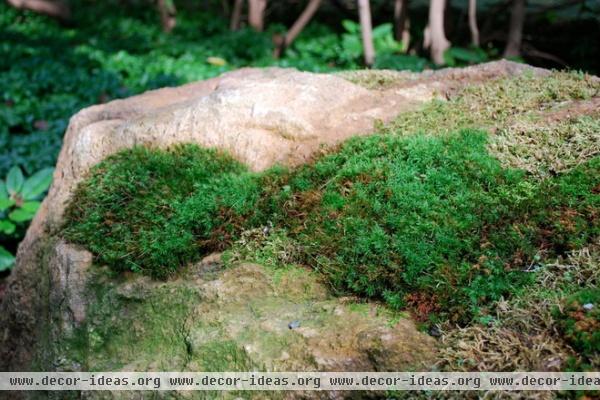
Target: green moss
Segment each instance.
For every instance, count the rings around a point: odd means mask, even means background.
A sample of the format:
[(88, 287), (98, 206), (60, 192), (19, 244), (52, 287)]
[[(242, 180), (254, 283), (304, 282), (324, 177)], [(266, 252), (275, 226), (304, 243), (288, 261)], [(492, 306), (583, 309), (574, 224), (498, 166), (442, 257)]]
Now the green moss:
[(237, 343), (231, 340), (214, 340), (202, 344), (196, 351), (203, 371), (212, 372), (250, 371), (255, 370), (257, 366), (249, 358), (244, 349), (240, 348)]
[(260, 262), (270, 265), (303, 264), (322, 274), (335, 290), (384, 299), (397, 309), (409, 305), (428, 313), (452, 316), (456, 321), (466, 322), (474, 315), (485, 314), (487, 305), (516, 291), (531, 280), (531, 274), (522, 271), (532, 264), (540, 248), (558, 254), (581, 245), (598, 233), (598, 197), (594, 192), (600, 182), (600, 162), (597, 158), (564, 175), (543, 181), (531, 180), (518, 170), (505, 170), (487, 151), (486, 134), (470, 131), (448, 135), (407, 137), (380, 135), (349, 140), (339, 150), (295, 171), (276, 169), (254, 175), (224, 155), (187, 145), (168, 151), (133, 148), (100, 164), (77, 192), (68, 212), (69, 219), (65, 231), (68, 238), (89, 247), (99, 259), (117, 270), (131, 269), (162, 278), (208, 252), (228, 246), (250, 229), (264, 236), (262, 226), (273, 226), (280, 232), (249, 252)]
[(68, 223), (64, 233), (72, 242), (84, 244), (95, 254), (100, 262), (120, 271), (131, 270), (162, 278), (174, 273), (178, 267), (196, 258), (201, 253), (220, 249), (230, 234), (238, 227), (233, 217), (243, 216), (254, 202), (257, 191), (256, 183), (243, 166), (228, 156), (212, 150), (201, 150), (194, 145), (175, 147), (167, 151), (152, 150), (138, 147), (110, 157), (92, 170), (87, 180), (78, 188), (75, 198), (66, 211)]
[[(375, 136), (353, 139), (308, 165), (292, 170), (273, 168), (260, 174), (252, 173), (226, 155), (192, 146), (180, 146), (167, 151), (136, 148), (122, 152), (97, 165), (77, 191), (67, 211), (66, 238), (89, 248), (99, 261), (118, 271), (139, 271), (157, 278), (170, 277), (181, 267), (213, 251), (221, 251), (236, 243), (233, 255), (277, 269), (299, 264), (320, 274), (336, 292), (384, 299), (395, 308), (414, 307), (422, 314), (449, 316), (459, 323), (488, 314), (490, 305), (519, 291), (534, 278), (526, 270), (535, 267), (540, 252), (554, 257), (583, 246), (598, 234), (600, 161), (593, 158), (599, 145), (597, 114), (555, 124), (545, 113), (559, 113), (598, 94), (600, 81), (582, 74), (556, 72), (544, 77), (528, 74), (514, 78), (502, 78), (455, 92), (447, 101), (432, 101), (416, 112), (404, 113)], [(492, 135), (462, 128), (493, 128)]]
[[(409, 299), (415, 303), (413, 293), (434, 303), (426, 306), (431, 310), (443, 310), (457, 317), (479, 314), (486, 304), (515, 292), (532, 277), (524, 272), (542, 245), (559, 253), (578, 246), (598, 232), (596, 216), (598, 201), (593, 189), (599, 183), (597, 159), (565, 176), (540, 183), (528, 179), (518, 171), (502, 169), (499, 163), (487, 153), (485, 136), (474, 131), (441, 137), (414, 136), (404, 139), (393, 136), (373, 136), (349, 141), (341, 150), (293, 173), (269, 199), (273, 220), (286, 227), (296, 241), (301, 254), (299, 262), (311, 266), (326, 275), (334, 287), (367, 296), (384, 297), (391, 306), (403, 307)], [(555, 194), (550, 199), (544, 194), (549, 192)]]
[(547, 76), (539, 76), (531, 74), (525, 74), (515, 77), (498, 78), (479, 85), (468, 85), (451, 95), (447, 101), (437, 100), (427, 103), (418, 111), (400, 114), (397, 119), (387, 126), (386, 130), (395, 134), (408, 135), (419, 133), (443, 134), (466, 128), (491, 128), (503, 126), (515, 118), (524, 119), (534, 116), (542, 110), (558, 108), (566, 102), (574, 100), (586, 100), (598, 95), (600, 91), (600, 80), (591, 76), (572, 72), (554, 72)]
[(96, 274), (89, 286), (89, 306), (87, 319), (66, 342), (66, 353), (71, 355), (85, 370), (99, 371), (106, 370), (153, 370), (174, 371), (183, 369), (192, 359), (194, 355), (190, 345), (189, 332), (195, 321), (194, 308), (202, 299), (195, 288), (179, 285), (175, 286), (143, 280), (113, 279), (99, 270)]
[[(600, 347), (583, 352), (584, 346), (574, 346), (574, 339), (578, 336), (574, 329), (579, 319), (586, 321), (580, 327), (586, 329), (589, 336), (592, 332), (594, 312), (584, 312), (583, 304), (594, 300), (589, 297), (580, 297), (579, 291), (597, 293), (600, 280), (600, 237), (596, 237), (588, 246), (568, 253), (563, 257), (555, 258), (542, 256), (536, 259), (536, 282), (512, 298), (499, 301), (493, 318), (489, 318), (484, 324), (474, 323), (461, 330), (444, 329), (438, 364), (445, 371), (532, 371), (545, 370), (568, 371), (597, 370), (600, 365)], [(532, 346), (532, 337), (535, 342)]]
[(597, 359), (600, 355), (600, 288), (594, 287), (579, 290), (564, 301), (563, 307), (554, 309), (554, 314), (558, 321), (558, 326), (569, 343), (584, 356), (588, 359), (594, 357)]

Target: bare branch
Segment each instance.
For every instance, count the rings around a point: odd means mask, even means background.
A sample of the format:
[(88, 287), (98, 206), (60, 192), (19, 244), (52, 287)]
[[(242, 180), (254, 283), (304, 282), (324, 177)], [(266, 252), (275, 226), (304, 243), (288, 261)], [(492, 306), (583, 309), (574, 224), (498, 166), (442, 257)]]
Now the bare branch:
[(369, 0), (358, 0), (359, 8), (359, 16), (361, 29), (361, 33), (363, 45), (364, 61), (367, 66), (372, 66), (374, 62), (375, 56), (375, 51), (373, 43), (371, 13), (370, 8), (370, 4)]
[(507, 43), (503, 55), (504, 58), (516, 57), (520, 56), (524, 22), (525, 18), (525, 0), (513, 0), (509, 30)]
[(477, 0), (469, 0), (468, 11), (469, 26), (471, 34), (472, 43), (474, 47), (479, 47), (480, 43), (479, 35), (479, 31), (477, 23)]
[(237, 31), (240, 27), (241, 17), (244, 0), (235, 0), (233, 10), (231, 15), (230, 28), (233, 31)]
[(279, 58), (285, 49), (290, 46), (292, 42), (293, 42), (312, 18), (320, 6), (322, 0), (310, 0), (305, 9), (283, 38), (277, 38), (275, 41), (275, 47), (274, 54), (275, 58)]
[(70, 9), (67, 4), (61, 1), (37, 0), (7, 0), (9, 4), (18, 9), (24, 9), (33, 11), (37, 13), (44, 14), (56, 18), (64, 20), (69, 20), (71, 16)]

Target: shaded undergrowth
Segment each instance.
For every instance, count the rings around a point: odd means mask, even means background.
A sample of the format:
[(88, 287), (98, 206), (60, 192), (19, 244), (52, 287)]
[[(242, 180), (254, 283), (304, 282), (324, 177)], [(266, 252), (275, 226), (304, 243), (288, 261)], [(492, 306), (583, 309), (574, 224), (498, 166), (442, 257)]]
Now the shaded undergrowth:
[(271, 227), (278, 229), (295, 250), (290, 262), (309, 266), (322, 273), (336, 290), (383, 299), (396, 308), (410, 306), (433, 319), (440, 316), (461, 323), (486, 316), (489, 306), (504, 296), (509, 296), (533, 280), (530, 272), (541, 254), (560, 254), (579, 247), (598, 234), (600, 158), (592, 159), (567, 173), (541, 181), (529, 178), (522, 171), (504, 168), (486, 149), (486, 135), (476, 131), (466, 131), (437, 137), (421, 135), (406, 137), (379, 135), (349, 140), (337, 151), (295, 170), (275, 168), (260, 174), (250, 172), (224, 154), (190, 145), (164, 150), (133, 148), (108, 158), (93, 169), (84, 184), (80, 185), (67, 212), (66, 237), (89, 248), (99, 261), (119, 271), (132, 270), (165, 279), (180, 267), (211, 251), (226, 249), (248, 229), (264, 228), (266, 236)]

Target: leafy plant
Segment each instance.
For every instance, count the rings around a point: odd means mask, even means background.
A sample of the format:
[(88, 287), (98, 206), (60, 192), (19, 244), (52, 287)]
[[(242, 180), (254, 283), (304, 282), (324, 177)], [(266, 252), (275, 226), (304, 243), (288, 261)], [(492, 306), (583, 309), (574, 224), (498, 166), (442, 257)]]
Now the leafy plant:
[[(8, 173), (5, 180), (0, 180), (0, 234), (6, 236), (11, 236), (15, 234), (19, 226), (23, 227), (34, 217), (40, 205), (40, 198), (48, 188), (52, 179), (53, 168), (48, 168), (42, 169), (26, 179), (22, 171), (18, 166), (14, 166)], [(14, 263), (14, 259), (13, 255), (0, 245), (0, 271), (10, 269)]]
[[(343, 60), (347, 62), (354, 62), (362, 56), (363, 51), (362, 47), (361, 30), (360, 26), (357, 22), (350, 20), (343, 20), (342, 24), (346, 31), (342, 36), (341, 47), (342, 51), (340, 57)], [(390, 23), (386, 23), (373, 28), (373, 43), (378, 57), (381, 55), (386, 55), (403, 52), (405, 46), (400, 42), (396, 41), (393, 36), (393, 28)]]
[(487, 54), (483, 49), (479, 48), (473, 48), (451, 47), (446, 51), (444, 55), (444, 59), (447, 65), (451, 67), (461, 66), (485, 62), (488, 61), (489, 58)]
[(15, 261), (15, 257), (8, 251), (4, 248), (5, 247), (0, 246), (0, 272), (9, 269), (11, 269), (14, 264)]

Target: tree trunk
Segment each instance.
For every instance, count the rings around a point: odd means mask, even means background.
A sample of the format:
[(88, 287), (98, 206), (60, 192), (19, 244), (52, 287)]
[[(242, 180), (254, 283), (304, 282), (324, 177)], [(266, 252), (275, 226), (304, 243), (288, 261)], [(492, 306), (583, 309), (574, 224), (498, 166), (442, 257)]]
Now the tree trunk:
[(241, 17), (244, 0), (235, 0), (232, 13), (231, 15), (230, 28), (233, 31), (237, 31), (240, 27)]
[(513, 0), (512, 6), (510, 23), (507, 43), (503, 55), (504, 58), (516, 57), (520, 56), (521, 52), (522, 35), (525, 17), (525, 0)]
[(62, 1), (38, 0), (8, 0), (9, 4), (18, 9), (24, 9), (33, 11), (37, 13), (43, 14), (66, 21), (70, 19), (71, 15), (70, 9), (68, 5)]
[(248, 22), (251, 27), (258, 31), (263, 31), (264, 27), (264, 14), (267, 4), (267, 0), (249, 0)]
[(394, 35), (396, 40), (402, 42), (404, 51), (407, 51), (409, 47), (410, 43), (410, 22), (408, 18), (408, 6), (409, 0), (395, 0), (394, 7)]
[(291, 44), (301, 32), (312, 18), (318, 9), (322, 1), (323, 0), (310, 0), (305, 9), (283, 38), (276, 39), (274, 54), (274, 58), (279, 58), (285, 49), (291, 45)]
[(479, 35), (479, 31), (477, 23), (477, 0), (469, 0), (468, 11), (469, 26), (472, 40), (472, 45), (479, 48), (480, 42)]
[(162, 28), (164, 32), (171, 32), (176, 25), (176, 9), (174, 4), (172, 0), (158, 0), (157, 4), (160, 15)]
[(424, 47), (430, 49), (431, 58), (435, 64), (440, 65), (444, 64), (444, 52), (450, 47), (450, 43), (445, 35), (444, 26), (444, 17), (446, 0), (430, 0), (429, 17), (429, 21), (424, 33)]
[(363, 45), (364, 60), (366, 65), (370, 67), (373, 65), (375, 57), (375, 51), (373, 43), (372, 30), (371, 14), (370, 9), (370, 4), (369, 0), (358, 0), (359, 10), (359, 16), (361, 29), (361, 33)]
[(221, 5), (223, 13), (224, 16), (227, 17), (231, 15), (230, 12), (230, 7), (229, 0), (221, 0)]

